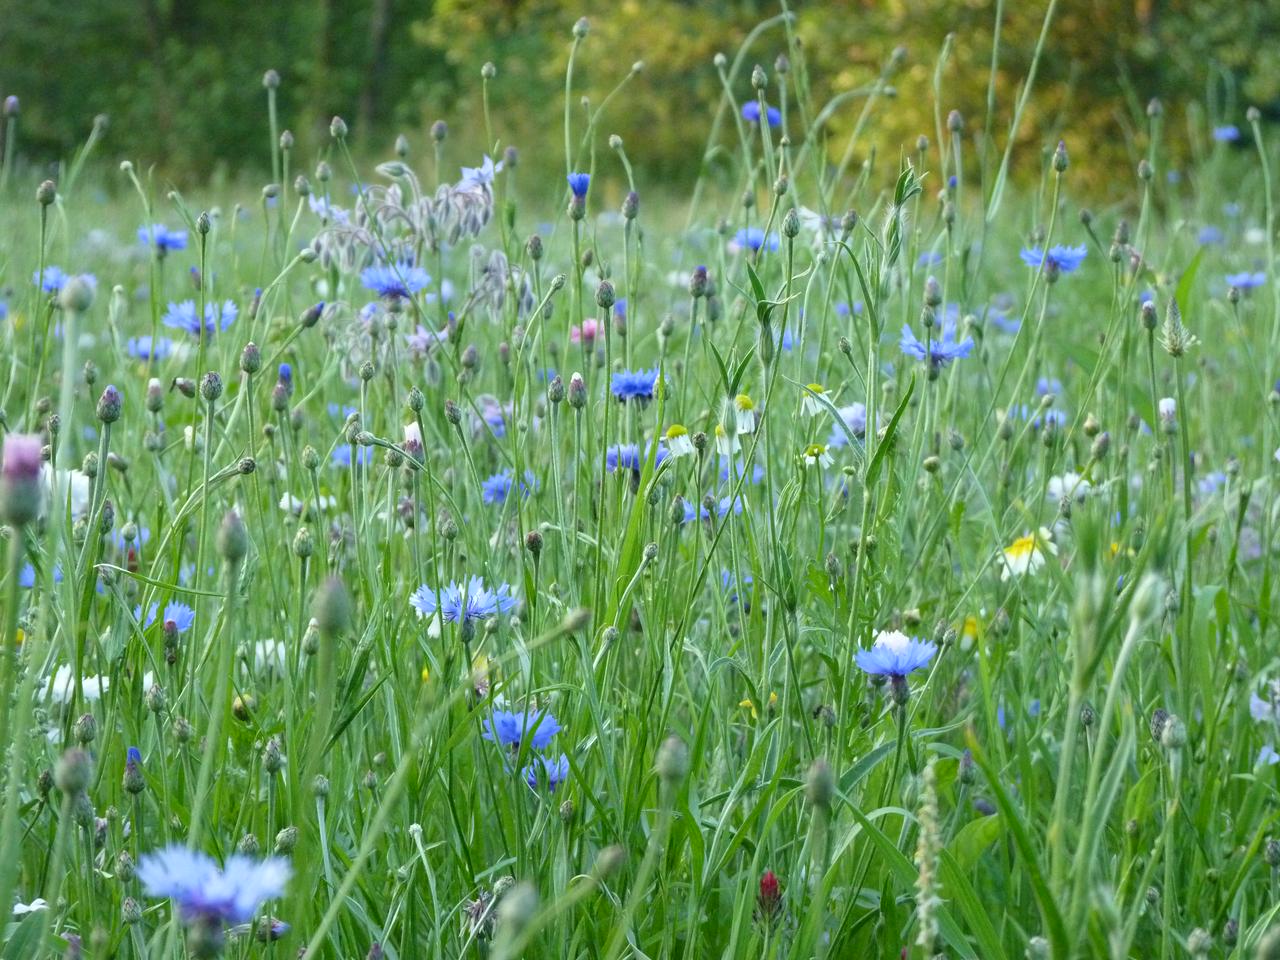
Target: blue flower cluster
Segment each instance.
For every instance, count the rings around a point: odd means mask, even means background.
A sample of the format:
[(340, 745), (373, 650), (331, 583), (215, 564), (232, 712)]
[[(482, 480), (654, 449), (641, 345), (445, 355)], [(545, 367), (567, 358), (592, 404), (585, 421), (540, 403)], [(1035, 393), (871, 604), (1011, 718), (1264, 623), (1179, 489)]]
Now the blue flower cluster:
[(410, 597), (410, 604), (417, 612), (420, 618), (430, 618), (438, 612), (446, 622), (470, 623), (510, 611), (517, 604), (508, 584), (501, 584), (489, 589), (481, 577), (472, 575), (464, 585), (452, 582), (438, 591), (422, 584)]

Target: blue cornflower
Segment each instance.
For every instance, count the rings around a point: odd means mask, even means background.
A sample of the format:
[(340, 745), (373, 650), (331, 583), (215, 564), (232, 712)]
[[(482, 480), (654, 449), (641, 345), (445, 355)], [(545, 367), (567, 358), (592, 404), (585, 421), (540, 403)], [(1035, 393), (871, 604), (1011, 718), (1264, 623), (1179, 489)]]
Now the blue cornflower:
[[(511, 470), (504, 470), (492, 475), (481, 483), (483, 503), (490, 504), (500, 504), (505, 502), (509, 495), (514, 484), (514, 479)], [(521, 493), (527, 498), (531, 489), (536, 489), (536, 482), (532, 471), (526, 470), (524, 474), (524, 482), (519, 484)]]
[(566, 755), (561, 754), (558, 759), (546, 756), (540, 756), (524, 768), (523, 773), (526, 781), (531, 789), (537, 789), (540, 780), (545, 782), (550, 792), (555, 792), (558, 787), (567, 780), (570, 772), (570, 766)]
[(917, 265), (921, 267), (926, 267), (939, 264), (944, 260), (943, 254), (937, 251), (924, 251), (918, 256)]
[(1229, 143), (1238, 141), (1241, 136), (1239, 128), (1233, 124), (1216, 125), (1212, 131), (1212, 136), (1215, 141)]
[(1237, 202), (1228, 202), (1223, 205), (1223, 215), (1234, 219), (1240, 216), (1242, 209), (1241, 205)]
[[(759, 123), (761, 116), (760, 103), (756, 100), (749, 100), (744, 103), (741, 109), (741, 116), (750, 123)], [(766, 106), (766, 116), (768, 124), (772, 129), (781, 125), (781, 115), (778, 109), (771, 106)]]
[(645, 403), (653, 398), (659, 371), (656, 367), (650, 370), (631, 371), (627, 370), (615, 372), (611, 378), (611, 392), (620, 401), (635, 400)]
[(153, 339), (150, 335), (142, 335), (129, 338), (126, 343), (126, 352), (135, 359), (146, 360), (152, 359), (161, 360), (165, 359), (171, 355), (173, 347), (173, 341), (166, 337)]
[(173, 251), (184, 250), (187, 246), (188, 235), (186, 231), (170, 231), (164, 224), (154, 224), (149, 227), (144, 226), (139, 228), (137, 232), (139, 243), (145, 246), (154, 246), (157, 252), (161, 256)]
[[(197, 318), (197, 309), (194, 301), (189, 299), (178, 303), (170, 302), (166, 312), (162, 318), (162, 323), (167, 327), (184, 330), (194, 337), (199, 337), (201, 333), (201, 324)], [(212, 303), (205, 306), (203, 330), (206, 336), (212, 336), (215, 332), (226, 331), (236, 319), (238, 315), (238, 308), (232, 300), (224, 300), (220, 307)]]
[[(164, 610), (162, 623), (167, 624), (173, 622), (177, 633), (184, 633), (193, 626), (195, 618), (195, 611), (189, 606), (182, 603), (173, 602), (166, 605)], [(149, 627), (155, 622), (158, 610), (158, 604), (152, 603), (149, 608), (143, 627)], [(136, 605), (133, 611), (134, 619), (142, 620), (142, 612), (141, 605)]]
[(281, 362), (278, 367), (278, 381), (287, 387), (291, 387), (293, 382), (293, 373), (291, 365), (286, 362)]
[(590, 174), (573, 172), (567, 175), (567, 181), (572, 192), (573, 196), (581, 200), (586, 198), (590, 183)]
[(361, 281), (364, 287), (375, 292), (380, 296), (388, 298), (409, 298), (426, 287), (430, 282), (430, 277), (423, 269), (408, 262), (402, 262), (394, 265), (376, 265), (365, 268), (361, 274)]
[(517, 604), (508, 584), (499, 584), (491, 589), (487, 588), (482, 577), (472, 576), (463, 587), (454, 581), (437, 592), (423, 584), (410, 598), (410, 604), (418, 613), (421, 618), (427, 618), (439, 611), (445, 621), (467, 623), (510, 611)]
[(909, 326), (904, 324), (900, 342), (902, 352), (921, 361), (930, 363), (936, 367), (943, 367), (957, 359), (967, 357), (973, 349), (974, 343), (971, 337), (967, 336), (958, 342), (956, 329), (957, 323), (945, 319), (938, 331), (940, 335), (931, 339), (927, 345), (918, 339)]
[(756, 227), (746, 227), (738, 230), (734, 237), (733, 244), (739, 249), (744, 249), (758, 252), (763, 248), (771, 252), (777, 251), (779, 247), (779, 238), (777, 233), (770, 233), (766, 235), (763, 229)]
[(1069, 274), (1079, 268), (1088, 253), (1086, 245), (1072, 246), (1055, 245), (1048, 250), (1047, 256), (1041, 247), (1037, 246), (1023, 249), (1020, 253), (1021, 260), (1028, 266), (1037, 268), (1041, 267), (1042, 261), (1046, 268), (1053, 266), (1060, 274)]
[(175, 844), (143, 856), (137, 865), (136, 876), (149, 896), (171, 898), (185, 922), (214, 922), (243, 923), (249, 921), (265, 901), (281, 897), (291, 873), (288, 861), (274, 857), (260, 861), (241, 855), (230, 856), (221, 870), (208, 855)]
[[(720, 482), (725, 483), (735, 483), (746, 474), (746, 464), (721, 456), (720, 461)], [(752, 465), (748, 481), (753, 484), (758, 484), (762, 482), (765, 476), (765, 469), (758, 463)]]
[[(333, 465), (342, 468), (350, 468), (352, 464), (352, 453), (350, 445), (342, 444), (334, 449), (331, 455), (331, 461)], [(370, 464), (374, 458), (373, 447), (356, 445), (355, 459), (356, 465), (363, 466)]]
[(532, 749), (543, 750), (549, 745), (552, 739), (562, 728), (554, 716), (548, 711), (533, 708), (517, 712), (495, 710), (491, 717), (484, 720), (482, 726), (482, 738), (519, 751), (524, 739)]
[(135, 746), (131, 746), (127, 748), (126, 763), (136, 765), (141, 764), (142, 760), (141, 754), (139, 748)]
[(505, 418), (503, 410), (499, 406), (491, 405), (485, 408), (482, 413), (482, 418), (489, 428), (495, 438), (501, 438), (505, 437), (506, 431)]
[(489, 155), (484, 154), (481, 166), (475, 168), (461, 167), (462, 178), (458, 186), (471, 188), (488, 186), (493, 183), (496, 174), (502, 171), (504, 165), (502, 161), (495, 163)]
[(1198, 243), (1202, 245), (1213, 245), (1223, 243), (1224, 235), (1221, 229), (1213, 225), (1206, 225), (1199, 230), (1197, 236)]
[(937, 650), (936, 644), (910, 638), (900, 631), (879, 631), (871, 648), (857, 651), (855, 660), (859, 668), (871, 675), (901, 678), (929, 664)]
[[(608, 472), (612, 473), (622, 469), (627, 469), (638, 474), (642, 469), (647, 451), (643, 455), (638, 446), (634, 444), (611, 445), (606, 451), (606, 468)], [(656, 453), (655, 466), (661, 464), (669, 454), (664, 447), (659, 446)]]
[[(29, 589), (33, 588), (36, 582), (36, 571), (32, 564), (28, 563), (21, 568), (18, 577), (18, 586), (24, 589)], [(55, 565), (53, 572), (53, 582), (56, 584), (62, 582), (63, 576), (61, 568)]]
[(1262, 272), (1244, 272), (1235, 274), (1230, 274), (1224, 277), (1228, 286), (1243, 290), (1251, 289), (1262, 286), (1266, 281), (1266, 274)]
[(0, 300), (0, 321), (7, 319), (9, 312), (9, 306), (6, 300)]
[(1063, 392), (1063, 385), (1061, 380), (1055, 377), (1040, 377), (1037, 381), (1035, 390), (1038, 396), (1044, 396), (1048, 394), (1061, 395)]
[[(865, 404), (858, 402), (837, 409), (837, 411), (853, 436), (861, 438), (865, 435), (867, 420), (867, 410)], [(848, 439), (847, 433), (838, 426), (833, 426), (827, 446), (839, 448), (847, 445)]]
[(55, 293), (60, 291), (70, 277), (67, 273), (57, 266), (48, 265), (44, 267), (43, 275), (39, 269), (33, 273), (32, 282), (46, 293)]

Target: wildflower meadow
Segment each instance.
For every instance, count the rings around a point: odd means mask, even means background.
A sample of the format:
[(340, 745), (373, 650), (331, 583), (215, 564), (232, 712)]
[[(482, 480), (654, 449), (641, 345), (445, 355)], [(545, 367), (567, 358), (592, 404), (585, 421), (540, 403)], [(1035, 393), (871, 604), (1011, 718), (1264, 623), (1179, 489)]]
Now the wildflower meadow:
[[(1085, 183), (1073, 175), (1092, 143), (1067, 117), (1031, 113), (1053, 2), (1020, 86), (996, 92), (1000, 31), (982, 27), (993, 67), (985, 114), (964, 116), (948, 102), (947, 51), (885, 47), (878, 70), (820, 101), (787, 5), (701, 69), (717, 89), (695, 178), (647, 174), (645, 141), (613, 132), (643, 65), (593, 59), (592, 22), (563, 23), (563, 99), (526, 104), (564, 154), (525, 156), (489, 104), (506, 67), (488, 62), (474, 79), (482, 108), (362, 149), (340, 115), (312, 151), (289, 132), (287, 64), (261, 64), (259, 145), (271, 166), (186, 184), (102, 147), (103, 117), (65, 162), (24, 161), (22, 94), (4, 100), (0, 243), (0, 958), (592, 958), (1113, 958), (1280, 958), (1280, 584), (1280, 297), (1275, 187), (1280, 133), (1242, 98), (1209, 99), (1175, 126), (1154, 89), (1134, 92), (1129, 162)], [(932, 122), (908, 143), (878, 136), (909, 56), (934, 70)], [(607, 97), (580, 97), (581, 72), (616, 83)], [(834, 115), (853, 119), (847, 141), (828, 133)]]

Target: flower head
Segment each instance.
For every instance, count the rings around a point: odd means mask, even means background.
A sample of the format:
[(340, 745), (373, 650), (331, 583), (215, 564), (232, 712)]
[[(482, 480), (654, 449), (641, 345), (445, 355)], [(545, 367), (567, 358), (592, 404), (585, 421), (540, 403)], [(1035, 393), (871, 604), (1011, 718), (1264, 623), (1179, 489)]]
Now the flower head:
[(929, 664), (937, 651), (936, 645), (930, 642), (911, 638), (900, 631), (878, 631), (874, 643), (870, 648), (857, 651), (855, 661), (860, 669), (871, 675), (901, 678)]
[(802, 459), (805, 466), (810, 467), (818, 466), (824, 468), (830, 467), (833, 463), (833, 459), (829, 454), (827, 446), (823, 444), (812, 443), (806, 446), (802, 454)]
[(167, 337), (158, 337), (154, 339), (148, 334), (128, 338), (126, 345), (126, 351), (130, 357), (141, 360), (163, 360), (169, 357), (173, 350), (173, 340)]
[(820, 383), (810, 383), (804, 391), (801, 400), (801, 412), (806, 415), (819, 416), (824, 412), (824, 406), (818, 398), (827, 394), (825, 389)]
[(243, 923), (249, 921), (265, 901), (282, 896), (291, 872), (289, 864), (283, 859), (274, 857), (259, 861), (246, 856), (232, 855), (221, 870), (207, 854), (178, 845), (172, 845), (142, 856), (137, 867), (137, 876), (148, 896), (172, 899), (185, 922), (210, 922)]
[[(643, 468), (648, 451), (642, 453), (639, 447), (634, 444), (611, 445), (606, 452), (606, 472), (614, 473), (621, 469), (629, 470), (636, 474), (640, 473)], [(667, 450), (660, 445), (655, 453), (655, 466), (662, 463), (669, 455)]]
[(615, 372), (611, 378), (611, 392), (620, 401), (635, 400), (643, 404), (653, 399), (659, 372), (657, 367), (650, 370), (640, 370), (634, 371), (626, 370)]
[(665, 433), (666, 444), (672, 458), (692, 455), (696, 452), (686, 427), (680, 424), (673, 424)]
[(735, 250), (749, 250), (753, 252), (759, 252), (762, 248), (772, 252), (777, 251), (779, 247), (779, 238), (777, 233), (766, 234), (763, 229), (756, 227), (745, 227), (737, 231), (731, 244), (731, 248)]
[(159, 255), (163, 256), (169, 252), (182, 250), (187, 247), (188, 231), (172, 231), (162, 224), (154, 224), (149, 227), (145, 226), (139, 228), (137, 232), (139, 243), (145, 246), (154, 247)]
[(485, 154), (479, 167), (473, 168), (461, 167), (462, 178), (459, 184), (459, 188), (481, 188), (486, 187), (493, 183), (496, 174), (502, 171), (504, 165), (502, 160), (495, 163), (489, 155)]
[(524, 768), (523, 775), (530, 788), (536, 790), (540, 782), (545, 783), (549, 792), (555, 792), (557, 788), (567, 780), (570, 772), (570, 766), (566, 755), (562, 754), (557, 758), (546, 756), (539, 756), (530, 764)]
[(1265, 285), (1267, 275), (1263, 272), (1246, 272), (1226, 275), (1225, 280), (1228, 286), (1243, 290), (1253, 289)]
[[(515, 485), (511, 470), (503, 470), (491, 476), (481, 483), (482, 500), (487, 504), (500, 504), (506, 501)], [(533, 472), (527, 469), (524, 474), (524, 480), (518, 485), (523, 496), (527, 497), (532, 489), (536, 489), (536, 481)], [(416, 430), (417, 424), (410, 425)]]
[[(741, 108), (741, 116), (750, 123), (759, 123), (761, 118), (761, 109), (758, 100), (747, 100)], [(777, 108), (767, 105), (765, 114), (769, 127), (775, 128), (781, 125), (781, 113)]]
[[(197, 318), (197, 310), (194, 301), (188, 299), (178, 303), (170, 302), (166, 312), (162, 318), (162, 323), (171, 328), (184, 330), (192, 336), (200, 337), (202, 325)], [(232, 300), (225, 300), (220, 306), (210, 303), (205, 306), (203, 328), (206, 336), (212, 336), (215, 332), (227, 330), (238, 316), (238, 308)]]
[(1057, 555), (1057, 547), (1052, 540), (1052, 533), (1047, 529), (1042, 527), (1037, 530), (1018, 538), (1002, 551), (1003, 566), (1002, 581), (1006, 581), (1013, 576), (1020, 576), (1038, 571), (1046, 561), (1045, 553)]
[(410, 597), (410, 604), (418, 613), (420, 618), (429, 618), (438, 611), (446, 622), (458, 622), (467, 623), (488, 618), (511, 610), (517, 603), (508, 584), (499, 584), (492, 588), (487, 587), (482, 577), (472, 575), (464, 586), (453, 582), (437, 591), (423, 585)]
[(1024, 248), (1020, 254), (1023, 263), (1030, 267), (1039, 268), (1043, 265), (1047, 269), (1052, 268), (1062, 274), (1069, 274), (1079, 268), (1088, 253), (1086, 245), (1072, 246), (1057, 245), (1050, 248), (1047, 253), (1039, 246)]
[(497, 710), (482, 722), (482, 738), (517, 751), (524, 745), (536, 750), (544, 750), (562, 728), (554, 716), (548, 711), (534, 708), (516, 712)]
[(1215, 141), (1229, 143), (1239, 141), (1241, 134), (1239, 129), (1235, 124), (1216, 125), (1212, 131), (1212, 136)]
[(967, 336), (962, 340), (957, 340), (957, 322), (947, 317), (939, 329), (939, 336), (931, 338), (927, 345), (916, 337), (908, 324), (903, 326), (900, 344), (902, 352), (923, 362), (927, 362), (936, 368), (944, 367), (957, 359), (967, 357), (975, 346), (972, 338)]
[[(166, 605), (164, 609), (162, 623), (166, 626), (171, 623), (177, 633), (183, 633), (187, 631), (194, 625), (195, 613), (191, 607), (182, 603), (174, 602)], [(159, 608), (158, 604), (152, 603), (149, 608), (143, 627), (149, 627), (155, 622)], [(139, 605), (134, 607), (133, 614), (135, 619), (142, 621), (142, 609)]]
[[(867, 411), (864, 403), (856, 402), (837, 410), (844, 424), (855, 437), (864, 437), (867, 423)], [(828, 446), (840, 448), (848, 444), (848, 438), (845, 432), (838, 425), (833, 427), (828, 442)]]
[(361, 281), (364, 287), (386, 298), (409, 298), (423, 289), (430, 283), (431, 278), (423, 269), (407, 261), (393, 264), (375, 265), (365, 268), (361, 273)]
[(581, 199), (585, 199), (590, 185), (590, 174), (574, 172), (567, 175), (567, 181), (574, 197)]

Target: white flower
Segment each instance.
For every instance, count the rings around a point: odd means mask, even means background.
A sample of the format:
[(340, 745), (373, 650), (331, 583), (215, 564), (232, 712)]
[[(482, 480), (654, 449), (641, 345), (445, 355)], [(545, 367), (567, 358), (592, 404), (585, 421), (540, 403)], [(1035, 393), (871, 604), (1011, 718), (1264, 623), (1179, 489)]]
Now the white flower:
[(91, 482), (88, 476), (77, 470), (67, 470), (59, 469), (52, 472), (46, 463), (42, 471), (42, 477), (47, 493), (46, 499), (49, 505), (56, 505), (59, 515), (63, 506), (69, 503), (72, 520), (83, 518), (88, 515), (91, 492)]
[(332, 496), (321, 495), (315, 502), (301, 499), (286, 491), (281, 497), (278, 505), (280, 509), (296, 516), (302, 516), (304, 505), (308, 506), (307, 513), (309, 517), (313, 515), (317, 506), (320, 510), (330, 510), (336, 505), (336, 499)]
[(809, 383), (802, 399), (802, 413), (814, 416), (821, 415), (824, 411), (824, 406), (818, 398), (825, 395), (826, 391), (822, 385), (815, 383)]
[(46, 900), (42, 898), (37, 898), (26, 904), (19, 902), (15, 904), (12, 910), (13, 917), (21, 917), (33, 913), (47, 909), (48, 904)]
[[(717, 424), (714, 431), (718, 453), (723, 456), (731, 456), (739, 450), (741, 445), (737, 434), (728, 434), (722, 424)], [(1276, 459), (1280, 459), (1280, 451), (1278, 451)]]
[(1158, 405), (1158, 412), (1160, 420), (1165, 423), (1171, 423), (1176, 419), (1177, 411), (1177, 407), (1176, 400), (1171, 397), (1160, 398)]
[(818, 466), (822, 468), (829, 468), (834, 462), (828, 451), (827, 445), (814, 443), (807, 446), (803, 451), (802, 458), (806, 467)]
[(1258, 227), (1250, 227), (1244, 231), (1243, 238), (1245, 243), (1253, 245), (1259, 245), (1265, 243), (1267, 239), (1267, 234), (1265, 230)]
[[(62, 665), (57, 668), (52, 677), (49, 688), (51, 698), (56, 703), (63, 704), (71, 702), (75, 689), (75, 671), (71, 665)], [(81, 683), (83, 698), (90, 703), (101, 698), (110, 688), (110, 678), (106, 676), (84, 676)]]
[(1052, 540), (1052, 534), (1047, 528), (1041, 527), (1035, 532), (1029, 533), (1017, 539), (1002, 551), (1003, 566), (1002, 581), (1007, 581), (1012, 576), (1020, 576), (1038, 571), (1045, 564), (1045, 553), (1057, 555), (1057, 547)]
[(736, 396), (733, 403), (737, 434), (741, 435), (753, 433), (756, 427), (756, 412), (754, 402), (749, 395), (744, 393)]
[(694, 455), (695, 449), (689, 436), (687, 428), (680, 424), (673, 424), (666, 432), (666, 441), (668, 453), (671, 458)]
[(503, 161), (499, 161), (495, 164), (491, 157), (486, 154), (483, 158), (481, 166), (476, 168), (462, 167), (462, 179), (459, 184), (459, 188), (478, 188), (487, 186), (493, 183), (496, 174), (503, 170)]
[(1069, 498), (1078, 502), (1084, 502), (1091, 492), (1092, 488), (1090, 482), (1074, 472), (1067, 471), (1060, 476), (1053, 477), (1048, 481), (1047, 492), (1047, 499), (1051, 502), (1056, 503)]
[(257, 641), (254, 648), (254, 661), (255, 669), (259, 671), (284, 673), (286, 662), (285, 646), (282, 642), (271, 638)]

